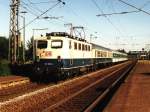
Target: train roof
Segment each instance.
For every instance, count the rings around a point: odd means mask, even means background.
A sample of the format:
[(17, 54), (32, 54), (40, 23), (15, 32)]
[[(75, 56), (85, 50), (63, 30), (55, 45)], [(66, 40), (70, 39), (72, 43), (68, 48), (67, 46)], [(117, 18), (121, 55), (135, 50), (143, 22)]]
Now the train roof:
[(46, 33), (46, 36), (57, 36), (61, 37), (70, 36), (67, 32), (52, 32), (50, 33)]
[(118, 53), (123, 55), (127, 55), (127, 53), (125, 53), (115, 50), (113, 50), (113, 53), (117, 53), (118, 55)]
[(110, 51), (114, 51), (112, 49), (101, 46), (93, 43), (91, 43), (93, 48), (98, 49), (99, 49)]
[(50, 33), (46, 33), (46, 37), (54, 36), (55, 38), (55, 36), (58, 37), (65, 37), (69, 38), (80, 41), (87, 42), (85, 39), (77, 37), (71, 35), (66, 32), (52, 32)]

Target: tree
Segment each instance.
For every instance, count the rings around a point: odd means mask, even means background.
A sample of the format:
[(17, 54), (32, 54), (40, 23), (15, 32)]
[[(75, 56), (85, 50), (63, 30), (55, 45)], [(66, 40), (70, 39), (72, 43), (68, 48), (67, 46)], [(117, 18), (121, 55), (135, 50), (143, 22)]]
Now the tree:
[(26, 56), (26, 60), (32, 60), (33, 54), (33, 43), (32, 39), (33, 41), (32, 37), (31, 39), (27, 41), (27, 45)]
[(0, 58), (3, 59), (8, 59), (8, 54), (9, 44), (9, 40), (8, 39), (4, 37), (0, 37)]
[(0, 37), (0, 76), (4, 75), (2, 76), (6, 75), (11, 74), (10, 71), (11, 71), (9, 65), (9, 63), (7, 59), (8, 59), (8, 54), (9, 44), (9, 40), (8, 39), (4, 37)]

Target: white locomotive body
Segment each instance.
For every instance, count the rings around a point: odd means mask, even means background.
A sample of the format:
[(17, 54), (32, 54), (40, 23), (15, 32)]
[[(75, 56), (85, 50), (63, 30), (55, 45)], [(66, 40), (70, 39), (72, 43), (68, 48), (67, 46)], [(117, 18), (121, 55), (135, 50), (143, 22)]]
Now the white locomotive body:
[(42, 37), (35, 40), (35, 48), (36, 66), (35, 70), (38, 72), (42, 71), (47, 74), (54, 72), (58, 72), (59, 74), (70, 75), (78, 73), (81, 71), (89, 70), (91, 69), (95, 69), (104, 64), (110, 64), (115, 62), (124, 61), (128, 58), (125, 57), (128, 55), (118, 52), (112, 50), (95, 44), (89, 43), (86, 40), (75, 37), (73, 37), (64, 32), (53, 32), (47, 34), (46, 37)]

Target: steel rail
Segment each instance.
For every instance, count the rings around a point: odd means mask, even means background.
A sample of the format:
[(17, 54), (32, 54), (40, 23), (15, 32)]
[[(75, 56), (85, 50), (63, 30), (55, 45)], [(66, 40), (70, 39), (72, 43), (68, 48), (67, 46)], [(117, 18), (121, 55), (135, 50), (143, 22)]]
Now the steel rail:
[(134, 64), (133, 64), (131, 65), (130, 65), (126, 71), (122, 73), (122, 75), (114, 82), (100, 95), (97, 99), (84, 110), (84, 112), (92, 112), (96, 107), (99, 103), (100, 102), (105, 98), (103, 97), (106, 97), (109, 92), (114, 88), (115, 88), (115, 87), (120, 81), (121, 79), (122, 81), (123, 77), (125, 77), (128, 72), (133, 68)]
[(53, 110), (58, 107), (64, 104), (68, 101), (72, 99), (73, 98), (74, 98), (79, 95), (86, 91), (87, 90), (100, 83), (113, 75), (117, 73), (121, 70), (125, 68), (128, 64), (125, 64), (125, 65), (118, 69), (112, 72), (105, 76), (101, 79), (97, 80), (97, 81), (87, 86), (81, 90), (80, 90), (77, 92), (64, 99), (57, 103), (52, 105), (44, 110), (42, 111), (45, 112), (51, 110)]

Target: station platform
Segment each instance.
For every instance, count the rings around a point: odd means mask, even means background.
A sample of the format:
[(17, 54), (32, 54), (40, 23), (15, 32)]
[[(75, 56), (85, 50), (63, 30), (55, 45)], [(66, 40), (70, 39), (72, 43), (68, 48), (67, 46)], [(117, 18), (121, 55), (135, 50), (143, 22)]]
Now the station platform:
[(108, 105), (104, 110), (103, 112), (150, 112), (150, 61), (138, 61), (135, 67), (130, 73), (126, 80), (125, 81), (118, 90), (115, 94), (112, 99)]

